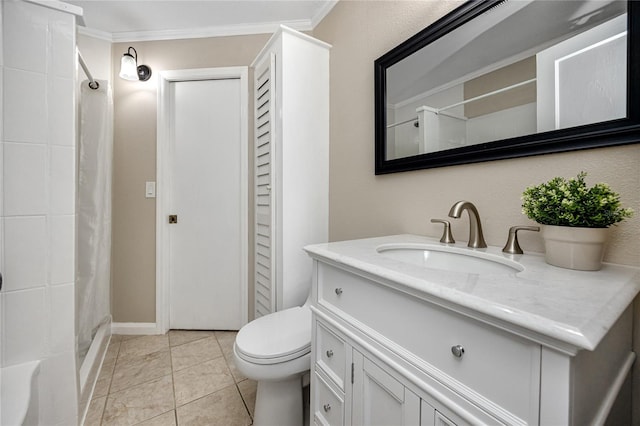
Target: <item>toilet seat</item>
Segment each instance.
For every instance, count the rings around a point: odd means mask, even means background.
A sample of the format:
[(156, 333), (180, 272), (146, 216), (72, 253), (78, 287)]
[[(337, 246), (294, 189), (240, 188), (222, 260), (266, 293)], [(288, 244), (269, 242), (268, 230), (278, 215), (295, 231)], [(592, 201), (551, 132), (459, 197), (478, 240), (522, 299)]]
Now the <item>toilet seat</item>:
[(274, 364), (289, 361), (303, 356), (310, 353), (311, 341), (311, 310), (306, 306), (286, 309), (259, 318), (242, 327), (236, 337), (235, 347), (238, 356), (248, 362), (259, 364)]

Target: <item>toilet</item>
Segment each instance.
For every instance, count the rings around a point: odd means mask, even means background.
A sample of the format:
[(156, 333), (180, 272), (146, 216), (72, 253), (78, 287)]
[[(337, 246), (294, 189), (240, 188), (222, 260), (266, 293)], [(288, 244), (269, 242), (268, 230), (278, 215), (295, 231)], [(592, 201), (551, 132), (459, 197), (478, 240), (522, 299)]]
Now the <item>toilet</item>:
[(290, 308), (263, 316), (247, 324), (237, 334), (234, 346), (234, 361), (239, 371), (248, 378), (258, 381), (253, 426), (299, 426), (304, 424), (303, 413), (302, 382), (303, 375), (310, 369), (311, 333), (312, 313), (306, 302), (303, 306)]

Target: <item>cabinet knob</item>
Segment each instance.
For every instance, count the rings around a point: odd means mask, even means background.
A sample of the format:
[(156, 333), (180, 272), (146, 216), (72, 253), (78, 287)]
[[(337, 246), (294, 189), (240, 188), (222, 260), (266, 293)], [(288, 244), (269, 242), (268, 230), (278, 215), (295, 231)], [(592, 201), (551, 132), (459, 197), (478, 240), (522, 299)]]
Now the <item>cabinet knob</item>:
[(451, 347), (451, 351), (454, 356), (458, 358), (461, 358), (465, 352), (463, 346), (459, 345), (456, 345)]
[(329, 412), (331, 408), (330, 403), (329, 405), (328, 403), (323, 405), (323, 408), (325, 412)]
[(335, 291), (336, 295), (341, 295), (343, 291), (342, 288), (336, 288)]
[(334, 355), (333, 350), (330, 349), (326, 351), (326, 355), (329, 359), (330, 358)]

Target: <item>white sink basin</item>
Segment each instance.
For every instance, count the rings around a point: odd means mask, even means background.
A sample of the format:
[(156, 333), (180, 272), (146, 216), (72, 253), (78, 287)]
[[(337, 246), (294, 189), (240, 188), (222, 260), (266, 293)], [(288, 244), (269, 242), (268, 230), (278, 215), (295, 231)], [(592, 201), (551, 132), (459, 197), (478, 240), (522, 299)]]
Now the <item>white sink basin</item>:
[(440, 270), (479, 274), (511, 274), (523, 271), (523, 266), (519, 263), (501, 256), (457, 247), (442, 246), (425, 244), (388, 244), (377, 247), (377, 252), (386, 257), (414, 265)]

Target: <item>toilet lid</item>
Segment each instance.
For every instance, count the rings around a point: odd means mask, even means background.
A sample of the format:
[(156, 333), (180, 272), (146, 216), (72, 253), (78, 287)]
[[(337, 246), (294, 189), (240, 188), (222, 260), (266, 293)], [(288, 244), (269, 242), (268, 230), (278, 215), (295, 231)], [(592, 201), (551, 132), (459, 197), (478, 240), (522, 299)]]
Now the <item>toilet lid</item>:
[(269, 364), (283, 362), (300, 357), (310, 352), (311, 332), (311, 311), (307, 306), (290, 308), (260, 317), (241, 328), (236, 337), (235, 343), (238, 355), (248, 361), (260, 364)]

